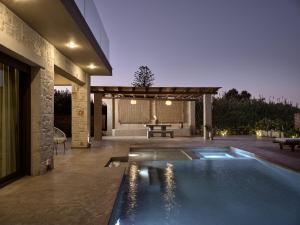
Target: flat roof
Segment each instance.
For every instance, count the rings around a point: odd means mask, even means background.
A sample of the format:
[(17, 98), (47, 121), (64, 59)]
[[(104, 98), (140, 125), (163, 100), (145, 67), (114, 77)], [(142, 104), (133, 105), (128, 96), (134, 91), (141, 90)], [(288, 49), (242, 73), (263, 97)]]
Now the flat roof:
[[(43, 0), (25, 1), (1, 0), (5, 5), (48, 41), (55, 46), (55, 48), (77, 65), (83, 69), (86, 73), (94, 75), (112, 75), (112, 68), (101, 47), (92, 32), (89, 26), (80, 11), (74, 0)], [(71, 42), (74, 42), (78, 47), (72, 49), (66, 45)], [(92, 69), (88, 67), (92, 64), (96, 67)]]
[(120, 86), (91, 86), (91, 93), (99, 93), (103, 95), (103, 98), (115, 98), (120, 99), (124, 98), (147, 99), (163, 99), (192, 101), (199, 100), (205, 94), (211, 94), (213, 95), (218, 93), (218, 90), (222, 87), (142, 87)]

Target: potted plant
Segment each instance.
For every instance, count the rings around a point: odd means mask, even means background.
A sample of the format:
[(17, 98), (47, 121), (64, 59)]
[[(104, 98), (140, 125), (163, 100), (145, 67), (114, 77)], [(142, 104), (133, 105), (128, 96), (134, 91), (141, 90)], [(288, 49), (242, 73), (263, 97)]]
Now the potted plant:
[(214, 137), (213, 130), (212, 126), (205, 125), (204, 128), (206, 128), (206, 130), (208, 133), (209, 140), (213, 140)]

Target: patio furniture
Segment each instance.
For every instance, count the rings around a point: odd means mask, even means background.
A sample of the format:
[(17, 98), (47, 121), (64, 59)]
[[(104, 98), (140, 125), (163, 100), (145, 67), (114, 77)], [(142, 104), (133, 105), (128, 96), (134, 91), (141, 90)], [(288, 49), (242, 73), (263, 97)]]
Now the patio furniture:
[[(149, 128), (147, 132), (147, 138), (153, 137), (155, 133), (161, 134), (161, 137), (166, 137), (168, 133), (172, 139), (174, 136), (174, 131), (172, 130), (167, 130), (167, 127), (171, 127), (171, 124), (146, 124), (145, 127)], [(155, 128), (159, 128), (160, 129), (155, 129)]]
[(161, 134), (162, 137), (166, 137), (168, 133), (172, 139), (173, 137), (174, 139), (174, 131), (170, 130), (163, 131), (159, 130), (148, 130), (147, 133), (147, 137), (149, 140), (151, 136), (152, 138), (155, 133)]
[(63, 144), (64, 146), (64, 153), (65, 155), (66, 148), (65, 144), (67, 140), (66, 134), (61, 130), (55, 127), (54, 128), (54, 148), (56, 152), (56, 156), (57, 155), (58, 149), (58, 144)]
[(280, 149), (283, 149), (283, 146), (286, 145), (290, 147), (292, 151), (294, 151), (296, 146), (300, 147), (300, 138), (275, 138), (276, 139), (272, 142), (274, 143), (278, 143), (280, 147)]

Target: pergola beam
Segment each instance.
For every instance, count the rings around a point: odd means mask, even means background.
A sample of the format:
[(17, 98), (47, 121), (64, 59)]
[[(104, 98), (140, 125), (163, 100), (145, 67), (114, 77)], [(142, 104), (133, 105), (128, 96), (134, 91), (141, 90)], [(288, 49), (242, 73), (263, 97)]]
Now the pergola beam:
[(94, 93), (109, 94), (107, 93), (114, 94), (136, 94), (145, 95), (149, 94), (156, 95), (161, 95), (159, 94), (166, 95), (174, 96), (179, 95), (188, 95), (192, 94), (196, 95), (211, 94), (217, 94), (217, 93), (220, 88), (218, 87), (200, 87), (188, 88), (180, 87), (182, 88), (175, 87), (171, 88), (167, 87), (149, 87), (145, 88), (133, 87), (91, 87), (91, 92)]
[(164, 101), (168, 100), (173, 101), (197, 101), (201, 99), (199, 98), (176, 98), (172, 99), (162, 98), (153, 98), (155, 97), (151, 98), (137, 97), (134, 96), (130, 97), (123, 97), (113, 96), (115, 97), (108, 96), (104, 96), (103, 99), (125, 99), (129, 100), (133, 99), (138, 100), (153, 100)]

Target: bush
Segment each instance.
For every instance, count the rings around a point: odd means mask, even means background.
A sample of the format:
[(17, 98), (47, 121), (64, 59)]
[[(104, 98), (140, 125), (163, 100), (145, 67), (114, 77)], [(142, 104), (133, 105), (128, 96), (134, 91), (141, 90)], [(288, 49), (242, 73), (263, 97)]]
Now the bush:
[[(300, 111), (299, 108), (286, 101), (276, 102), (266, 102), (264, 98), (255, 99), (250, 97), (252, 96), (248, 92), (244, 91), (239, 94), (234, 88), (220, 97), (213, 99), (213, 127), (217, 132), (226, 129), (230, 135), (242, 135), (255, 134), (255, 130), (273, 130), (282, 131), (285, 133), (295, 133), (294, 128), (294, 114)], [(196, 102), (196, 124), (197, 128), (201, 128), (203, 121), (203, 101)]]

